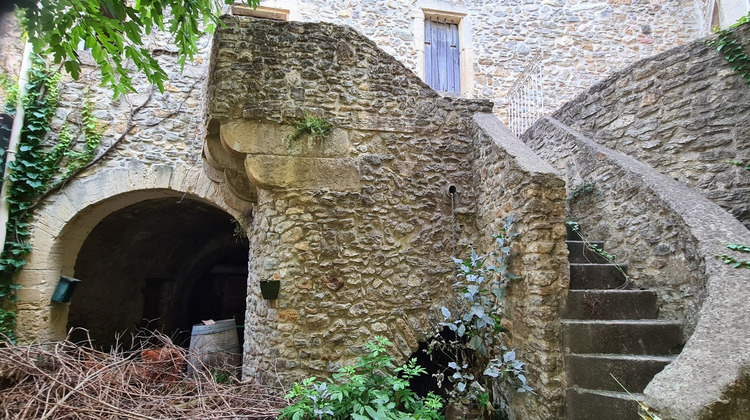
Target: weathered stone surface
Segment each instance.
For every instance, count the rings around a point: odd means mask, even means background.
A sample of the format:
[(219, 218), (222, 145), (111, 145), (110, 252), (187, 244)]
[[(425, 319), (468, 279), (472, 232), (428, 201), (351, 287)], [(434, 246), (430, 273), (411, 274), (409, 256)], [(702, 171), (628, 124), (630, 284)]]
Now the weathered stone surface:
[(358, 191), (360, 187), (359, 163), (356, 159), (314, 158), (290, 156), (249, 155), (245, 158), (245, 169), (251, 183), (256, 187), (272, 189), (300, 189), (313, 190), (322, 189), (336, 191)]
[[(564, 235), (560, 206), (564, 199), (557, 182), (515, 146), (492, 142), (476, 126), (470, 115), (491, 110), (488, 103), (441, 98), (411, 74), (418, 64), (413, 27), (425, 3), (300, 0), (296, 19), (347, 22), (356, 30), (298, 24), (232, 23), (216, 42), (217, 71), (211, 76), (225, 87), (220, 95), (205, 86), (211, 37), (201, 38), (197, 58), (180, 73), (168, 35), (154, 33), (155, 56), (167, 71), (170, 81), (162, 95), (137, 76), (136, 93), (112, 102), (110, 89), (102, 86), (88, 53), (80, 51), (84, 64), (80, 82), (66, 81), (54, 130), (65, 121), (77, 122), (82, 92), (88, 89), (105, 132), (104, 145), (109, 145), (125, 131), (130, 110), (143, 104), (123, 142), (86, 177), (97, 178), (96, 185), (74, 186), (40, 209), (31, 264), (56, 274), (72, 269), (77, 249), (98, 218), (125, 205), (110, 197), (129, 199), (140, 191), (162, 187), (203, 198), (235, 214), (249, 210), (236, 196), (249, 196), (235, 169), (245, 170), (243, 161), (220, 162), (232, 148), (213, 142), (206, 158), (222, 171), (206, 166), (213, 183), (200, 174), (205, 96), (209, 96), (209, 134), (219, 135), (218, 123), (249, 122), (279, 127), (282, 136), (304, 107), (331, 119), (338, 128), (331, 151), (303, 141), (279, 154), (307, 158), (346, 158), (358, 161), (360, 183), (356, 192), (260, 190), (251, 228), (251, 269), (247, 303), (250, 322), (246, 325), (245, 372), (248, 376), (276, 366), (285, 379), (334, 370), (363, 351), (360, 345), (376, 332), (392, 337), (403, 354), (440, 320), (438, 307), (450, 303), (451, 254), (465, 255), (470, 245), (481, 245), (510, 211), (520, 215), (525, 254), (521, 258), (528, 283), (513, 290), (521, 303), (505, 310), (515, 331), (511, 341), (523, 349), (537, 394), (514, 399), (516, 418), (555, 418), (562, 385), (554, 323), (546, 321), (558, 308), (565, 267), (559, 260), (564, 247), (554, 246)], [(586, 4), (546, 1), (539, 3), (480, 1), (466, 2), (467, 22), (473, 26), (475, 83), (469, 96), (492, 99), (497, 103), (538, 50), (556, 51), (544, 59), (552, 107), (623, 63), (692, 38), (697, 30), (691, 19), (692, 10), (675, 0), (655, 5), (643, 1), (628, 5)], [(62, 338), (68, 316), (43, 300), (29, 303), (19, 322), (31, 338)], [(274, 275), (283, 276), (282, 299), (273, 304), (261, 298), (256, 282)], [(3, 42), (0, 49), (3, 68), (13, 71), (20, 55), (21, 42)], [(79, 225), (58, 239), (60, 222), (68, 226), (75, 216)], [(450, 185), (458, 189), (453, 213), (448, 192)], [(488, 148), (486, 166), (477, 163), (480, 148)], [(399, 64), (375, 47), (375, 43), (407, 64)], [(147, 171), (153, 165), (167, 165), (171, 171)], [(397, 323), (406, 318), (414, 338)], [(647, 31), (654, 43), (638, 41)], [(688, 145), (696, 140), (689, 134), (680, 139)], [(133, 173), (123, 178), (102, 173)], [(366, 34), (373, 42), (361, 39), (355, 31)]]
[[(510, 330), (510, 346), (516, 348), (520, 357), (527, 362), (529, 377), (533, 379), (545, 404), (540, 407), (537, 401), (518, 395), (513, 400), (512, 407), (518, 418), (543, 419), (563, 417), (565, 380), (561, 349), (560, 314), (564, 307), (569, 279), (567, 267), (567, 249), (564, 244), (565, 236), (565, 185), (549, 165), (537, 156), (494, 117), (486, 114), (474, 116), (473, 130), (477, 147), (473, 158), (474, 178), (478, 189), (477, 196), (479, 240), (479, 252), (494, 251), (494, 243), (491, 239), (492, 234), (500, 233), (506, 219), (512, 214), (516, 222), (513, 230), (520, 234), (517, 250), (523, 259), (517, 257), (511, 268), (514, 273), (522, 276), (524, 280), (510, 284), (504, 323)], [(542, 386), (542, 377), (547, 382)]]
[[(731, 68), (731, 64), (721, 54), (701, 40), (666, 52), (632, 65), (591, 88), (555, 112), (554, 117), (603, 145), (630, 155), (655, 168), (666, 175), (701, 191), (707, 197), (731, 213), (750, 228), (750, 173), (742, 166), (731, 165), (729, 161), (750, 162), (750, 91), (745, 80)], [(746, 49), (750, 43), (750, 24), (737, 29), (736, 36), (743, 41)]]
[(750, 233), (739, 221), (694, 190), (621, 153), (610, 150), (580, 135), (553, 118), (544, 118), (522, 136), (526, 143), (565, 173), (570, 186), (596, 181), (597, 193), (589, 203), (571, 203), (571, 212), (589, 236), (605, 240), (608, 251), (617, 256), (618, 261), (626, 263), (634, 285), (656, 290), (661, 304), (660, 319), (681, 319), (690, 338), (677, 359), (656, 376), (644, 391), (649, 405), (658, 409), (660, 417), (667, 419), (743, 418), (747, 413), (746, 373), (750, 366), (750, 356), (746, 350), (750, 342), (747, 325), (750, 320), (750, 273), (722, 263), (715, 255), (727, 253), (726, 243), (750, 243)]
[[(497, 106), (496, 110), (504, 119), (507, 115), (508, 91), (536, 56), (541, 53), (544, 72), (545, 110), (553, 110), (575, 97), (577, 93), (609, 74), (638, 60), (687, 42), (710, 32), (710, 9), (698, 14), (693, 0), (664, 0), (657, 3), (644, 1), (510, 0), (500, 2), (496, 0), (446, 1), (437, 0), (397, 1), (306, 0), (284, 1), (277, 0), (268, 4), (291, 10), (290, 20), (314, 22), (319, 21), (350, 26), (373, 41), (388, 54), (393, 56), (415, 73), (420, 73), (419, 35), (424, 18), (423, 8), (464, 13), (465, 24), (470, 28), (472, 40), (462, 40), (464, 50), (472, 52), (467, 60), (474, 77), (465, 96), (493, 100)], [(360, 58), (341, 44), (334, 46), (338, 61), (346, 65)], [(289, 73), (288, 78), (307, 76), (314, 72)], [(309, 94), (307, 90), (297, 89), (297, 97)]]
[(239, 171), (227, 168), (224, 172), (227, 185), (234, 195), (245, 201), (252, 202), (257, 201), (257, 192), (255, 187), (249, 183), (249, 181), (245, 171)]
[(222, 143), (222, 139), (216, 135), (208, 135), (206, 139), (203, 150), (205, 159), (213, 168), (220, 169), (228, 168), (235, 170), (243, 170), (243, 156), (233, 154), (232, 152), (225, 149)]
[(263, 123), (241, 120), (234, 120), (221, 125), (221, 137), (223, 142), (233, 150), (242, 154), (255, 155), (289, 155), (307, 157), (345, 157), (349, 155), (349, 149), (350, 145), (347, 132), (340, 129), (335, 129), (328, 138), (320, 140), (314, 140), (305, 134), (294, 141), (289, 138), (295, 131), (294, 127), (275, 124)]
[[(250, 280), (280, 277), (282, 290), (276, 304), (282, 317), (261, 307), (247, 306), (246, 353), (254, 362), (245, 365), (245, 376), (257, 376), (281, 354), (286, 369), (278, 372), (289, 379), (333, 369), (354, 358), (373, 333), (389, 336), (404, 360), (441, 320), (440, 306), (453, 304), (450, 286), (454, 282), (451, 255), (466, 255), (472, 244), (486, 250), (506, 215), (515, 212), (527, 262), (516, 267), (529, 284), (512, 291), (519, 304), (505, 311), (514, 324), (512, 343), (529, 363), (529, 377), (539, 394), (514, 398), (512, 411), (543, 420), (560, 414), (564, 383), (559, 336), (554, 327), (567, 283), (564, 213), (564, 183), (530, 150), (501, 127), (497, 119), (488, 115), (489, 103), (440, 98), (400, 64), (350, 29), (327, 25), (264, 22), (225, 17), (227, 27), (218, 31), (210, 96), (210, 119), (220, 119), (223, 142), (243, 153), (250, 181), (259, 187), (251, 230)], [(281, 142), (295, 116), (307, 108), (332, 121), (347, 137), (333, 140), (330, 148), (289, 149)], [(339, 43), (359, 60), (340, 65)], [(238, 44), (243, 46), (243, 55), (236, 54)], [(267, 66), (253, 66), (260, 60)]]

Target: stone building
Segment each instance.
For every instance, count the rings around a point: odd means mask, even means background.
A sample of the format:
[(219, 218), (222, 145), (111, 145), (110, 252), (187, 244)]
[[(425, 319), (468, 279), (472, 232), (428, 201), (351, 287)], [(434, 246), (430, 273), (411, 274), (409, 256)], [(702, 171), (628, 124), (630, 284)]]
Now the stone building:
[[(679, 323), (688, 342), (683, 353), (646, 395), (671, 418), (744, 418), (747, 357), (737, 353), (748, 334), (736, 328), (749, 318), (738, 299), (748, 296), (745, 273), (730, 271), (715, 259), (725, 241), (748, 244), (746, 193), (750, 187), (746, 174), (726, 164), (727, 157), (748, 161), (746, 87), (716, 53), (696, 39), (715, 23), (725, 26), (748, 9), (747, 1), (452, 1), (274, 0), (254, 12), (238, 6), (213, 37), (201, 40), (201, 54), (180, 73), (165, 34), (151, 36), (152, 50), (171, 77), (163, 95), (137, 78), (137, 93), (112, 101), (89, 60), (79, 80), (64, 83), (55, 127), (80, 121), (81, 96), (93, 99), (104, 136), (105, 158), (46, 200), (36, 211), (29, 263), (19, 276), (18, 335), (24, 340), (62, 339), (71, 327), (85, 327), (99, 344), (111, 344), (115, 334), (154, 318), (162, 330), (186, 330), (199, 319), (236, 317), (244, 328), (244, 376), (261, 378), (272, 370), (284, 380), (329, 373), (356, 357), (365, 341), (377, 333), (393, 340), (399, 359), (409, 358), (441, 319), (439, 307), (452, 305), (453, 256), (465, 255), (472, 247), (485, 252), (508, 214), (516, 215), (520, 257), (513, 268), (524, 280), (510, 288), (505, 314), (510, 343), (526, 363), (537, 394), (513, 397), (510, 412), (517, 419), (563, 418), (571, 400), (562, 317), (571, 276), (565, 242), (566, 198), (577, 187), (591, 182), (607, 186), (594, 208), (576, 208), (591, 231), (627, 260), (634, 285), (655, 290), (663, 319)], [(336, 128), (326, 142), (288, 142), (294, 120), (306, 112), (327, 117)], [(0, 61), (5, 71), (17, 74), (21, 47), (12, 17), (3, 16)], [(435, 39), (445, 41), (445, 58), (458, 67), (446, 94), (431, 89)], [(49, 302), (61, 274), (82, 279), (71, 305)], [(513, 115), (532, 115), (540, 105), (546, 115), (520, 141), (501, 122), (501, 118), (522, 132)], [(708, 391), (698, 398), (708, 367), (700, 361), (703, 353), (725, 361)], [(279, 299), (263, 300), (258, 282), (281, 280)], [(704, 212), (683, 208), (670, 192), (681, 187)], [(626, 153), (651, 166), (641, 169), (603, 146)], [(722, 226), (711, 234), (700, 226)]]

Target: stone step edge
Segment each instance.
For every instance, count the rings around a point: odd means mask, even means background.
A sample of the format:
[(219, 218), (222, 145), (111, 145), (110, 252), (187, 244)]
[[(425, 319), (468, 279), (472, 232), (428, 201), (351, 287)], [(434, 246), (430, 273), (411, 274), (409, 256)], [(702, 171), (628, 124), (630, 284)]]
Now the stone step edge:
[(572, 240), (566, 239), (565, 242), (568, 243), (582, 244), (595, 245), (601, 248), (604, 244), (604, 242), (594, 241), (586, 241)]
[(626, 271), (627, 265), (623, 264), (600, 263), (599, 263), (569, 263), (570, 266), (600, 266), (615, 267), (619, 267)]
[(568, 387), (567, 390), (576, 392), (580, 394), (590, 394), (607, 397), (614, 398), (631, 401), (639, 403), (645, 399), (645, 395), (640, 393), (628, 393), (624, 391), (618, 391), (596, 390), (577, 387)]
[(629, 320), (590, 320), (568, 319), (561, 319), (561, 324), (582, 324), (605, 325), (631, 325), (635, 324), (639, 325), (670, 326), (682, 326), (682, 322), (678, 321), (670, 320), (637, 319)]
[(650, 355), (628, 354), (600, 353), (566, 353), (565, 356), (572, 356), (584, 358), (606, 360), (637, 361), (653, 361), (670, 363), (677, 359), (677, 355)]
[(649, 289), (569, 289), (569, 293), (581, 293), (604, 294), (608, 293), (613, 294), (636, 294), (643, 293), (652, 294), (656, 294), (656, 291)]

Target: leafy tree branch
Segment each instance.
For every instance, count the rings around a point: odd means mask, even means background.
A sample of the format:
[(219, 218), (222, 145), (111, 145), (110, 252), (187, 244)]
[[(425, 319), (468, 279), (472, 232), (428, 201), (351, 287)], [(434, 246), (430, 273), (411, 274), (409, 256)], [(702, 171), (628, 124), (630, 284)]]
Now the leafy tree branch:
[[(202, 34), (211, 34), (216, 26), (222, 24), (219, 20), (222, 4), (233, 4), (234, 0), (47, 0), (37, 2), (14, 0), (14, 4), (20, 12), (22, 25), (36, 54), (50, 54), (53, 63), (62, 66), (76, 81), (80, 75), (80, 60), (78, 48), (82, 43), (89, 49), (102, 74), (102, 85), (110, 85), (115, 98), (126, 92), (134, 92), (130, 63), (162, 92), (168, 76), (144, 43), (144, 38), (160, 30), (171, 34), (181, 68), (198, 53), (197, 42)], [(257, 7), (260, 0), (246, 0), (250, 6)]]

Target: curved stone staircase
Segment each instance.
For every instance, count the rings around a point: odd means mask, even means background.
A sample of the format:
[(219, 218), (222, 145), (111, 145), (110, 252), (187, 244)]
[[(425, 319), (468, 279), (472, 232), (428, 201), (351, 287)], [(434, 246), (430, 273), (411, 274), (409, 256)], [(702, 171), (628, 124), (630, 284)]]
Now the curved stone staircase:
[[(636, 398), (643, 400), (641, 393), (651, 379), (676, 357), (683, 345), (682, 323), (675, 321), (658, 320), (657, 296), (654, 291), (627, 288), (627, 280), (617, 267), (590, 249), (577, 232), (569, 229), (567, 243), (570, 254), (570, 287), (566, 309), (562, 319), (567, 383), (567, 420), (622, 420), (638, 419), (637, 402), (617, 384), (612, 375)], [(603, 244), (595, 243), (601, 250)]]

